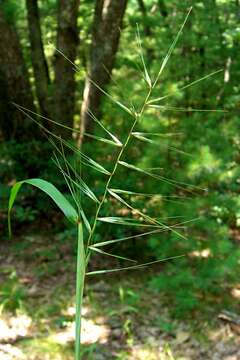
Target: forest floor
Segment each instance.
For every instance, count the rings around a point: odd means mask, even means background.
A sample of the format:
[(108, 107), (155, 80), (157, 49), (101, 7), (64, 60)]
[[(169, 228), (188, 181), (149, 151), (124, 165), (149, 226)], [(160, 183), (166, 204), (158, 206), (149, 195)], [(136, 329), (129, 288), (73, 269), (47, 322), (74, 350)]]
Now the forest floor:
[[(83, 358), (91, 360), (117, 359), (143, 360), (240, 360), (240, 326), (221, 321), (217, 315), (213, 317), (207, 311), (196, 315), (192, 314), (189, 319), (174, 319), (171, 314), (171, 303), (166, 304), (166, 299), (160, 294), (156, 295), (147, 285), (149, 275), (144, 271), (135, 271), (116, 275), (90, 278), (87, 284), (83, 313)], [(0, 278), (1, 315), (0, 320), (0, 360), (73, 360), (74, 334), (74, 314), (75, 266), (71, 246), (65, 243), (56, 243), (53, 238), (46, 240), (48, 236), (39, 234), (21, 237), (1, 245), (0, 252), (1, 271)]]

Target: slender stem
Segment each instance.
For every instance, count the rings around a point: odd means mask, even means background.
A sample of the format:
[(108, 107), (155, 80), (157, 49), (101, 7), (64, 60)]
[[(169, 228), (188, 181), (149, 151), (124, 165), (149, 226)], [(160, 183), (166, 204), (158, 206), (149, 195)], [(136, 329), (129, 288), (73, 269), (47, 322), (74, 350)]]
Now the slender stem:
[(127, 137), (118, 155), (113, 168), (111, 175), (110, 175), (105, 187), (104, 193), (102, 199), (99, 204), (97, 209), (96, 212), (92, 228), (88, 238), (87, 250), (89, 245), (91, 245), (92, 239), (96, 226), (99, 213), (105, 201), (111, 181), (116, 172), (118, 165), (119, 162), (124, 152), (124, 151), (128, 144), (133, 132), (136, 125), (141, 116), (142, 116), (145, 109), (147, 103), (152, 92), (152, 88), (150, 88), (147, 94), (143, 104), (139, 113), (135, 113), (134, 116), (134, 121), (131, 127)]
[(78, 235), (77, 254), (76, 287), (76, 313), (75, 320), (76, 324), (75, 333), (75, 360), (80, 360), (81, 358), (81, 352), (80, 354), (81, 348), (81, 312), (82, 308), (83, 294), (85, 274), (85, 255), (83, 237), (83, 233), (82, 224), (81, 221), (78, 225)]
[(92, 237), (94, 233), (96, 227), (98, 215), (104, 203), (108, 192), (109, 186), (114, 175), (117, 169), (118, 163), (130, 139), (131, 135), (138, 120), (138, 116), (136, 115), (132, 126), (126, 140), (121, 149), (119, 153), (115, 162), (114, 167), (110, 176), (106, 184), (104, 192), (102, 199), (99, 204), (95, 215), (94, 221), (91, 232), (89, 235), (87, 248), (91, 243)]

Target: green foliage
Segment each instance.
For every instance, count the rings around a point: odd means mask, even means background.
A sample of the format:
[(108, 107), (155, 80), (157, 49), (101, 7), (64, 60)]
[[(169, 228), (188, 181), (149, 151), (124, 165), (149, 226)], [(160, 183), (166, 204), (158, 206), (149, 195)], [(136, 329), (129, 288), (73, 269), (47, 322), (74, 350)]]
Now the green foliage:
[(46, 174), (51, 172), (52, 164), (49, 158), (49, 152), (51, 149), (51, 145), (46, 141), (42, 141), (30, 140), (26, 143), (18, 143), (13, 140), (6, 142), (1, 142), (0, 147), (1, 169), (1, 180), (4, 184), (15, 180), (16, 179), (23, 179), (28, 175), (34, 177)]
[(33, 209), (33, 208), (29, 206), (25, 207), (19, 205), (15, 207), (15, 218), (17, 222), (21, 224), (35, 221), (39, 215), (39, 211), (37, 209)]
[(120, 301), (122, 305), (122, 310), (121, 308), (122, 313), (138, 312), (137, 306), (138, 306), (140, 301), (140, 297), (138, 293), (131, 289), (125, 289), (122, 287), (120, 287), (119, 290), (119, 295)]
[(67, 200), (59, 191), (55, 186), (48, 182), (44, 180), (40, 179), (27, 179), (29, 180), (24, 180), (20, 182), (18, 182), (13, 186), (10, 194), (8, 210), (9, 212), (9, 232), (11, 235), (10, 218), (10, 213), (14, 204), (17, 195), (20, 189), (23, 184), (28, 184), (34, 186), (39, 189), (46, 193), (55, 203), (64, 214), (67, 219), (75, 224), (78, 220), (78, 215), (76, 211), (73, 207)]
[[(4, 142), (0, 143), (0, 164), (1, 168), (0, 191), (0, 215), (2, 215), (5, 224), (7, 205), (11, 187), (15, 182), (23, 179), (28, 176), (37, 177), (42, 177), (48, 180), (54, 180), (54, 182), (63, 192), (66, 191), (66, 185), (63, 178), (58, 176), (56, 173), (56, 168), (51, 159), (49, 159), (49, 152), (52, 151), (51, 145), (47, 142), (35, 141), (36, 140), (19, 144), (14, 141)], [(16, 228), (23, 225), (31, 223), (44, 217), (46, 213), (46, 196), (40, 193), (36, 198), (36, 190), (30, 187), (23, 187), (19, 201), (18, 198), (14, 209), (15, 225)], [(51, 212), (54, 220), (55, 208), (50, 201), (48, 205), (50, 215)]]
[(224, 302), (227, 307), (230, 301), (227, 291), (236, 282), (238, 277), (235, 271), (238, 263), (239, 251), (234, 250), (229, 240), (223, 240), (214, 246), (212, 250), (207, 249), (193, 252), (191, 256), (184, 260), (179, 260), (177, 264), (169, 264), (165, 267), (164, 272), (154, 276), (150, 282), (150, 286), (157, 292), (159, 292), (168, 298), (170, 297), (173, 305), (172, 310), (173, 315), (179, 317), (190, 318), (193, 311), (201, 312), (203, 308), (209, 305), (215, 305), (213, 311), (217, 311), (217, 299), (221, 296), (222, 302), (220, 305), (219, 310), (221, 309)]
[(24, 9), (24, 0), (2, 0), (0, 5), (1, 7), (2, 12), (3, 11), (5, 16), (7, 20), (11, 25), (15, 26), (16, 21), (21, 17), (21, 11), (25, 10)]
[(4, 311), (8, 311), (15, 312), (16, 310), (21, 309), (24, 300), (25, 300), (26, 296), (26, 292), (24, 288), (19, 281), (19, 279), (15, 271), (12, 271), (7, 280), (1, 284), (0, 289), (0, 314)]
[[(116, 82), (112, 82), (107, 90), (110, 95), (103, 99), (101, 125), (96, 121), (92, 140), (84, 144), (83, 151), (87, 158), (78, 151), (78, 156), (83, 158), (88, 168), (83, 171), (82, 179), (89, 187), (98, 201), (104, 197), (99, 218), (95, 221), (96, 200), (82, 191), (82, 202), (86, 221), (81, 213), (85, 225), (84, 237), (88, 237), (89, 225), (94, 227), (94, 239), (88, 238), (95, 243), (106, 242), (105, 253), (123, 254), (126, 258), (157, 259), (186, 254), (185, 258), (161, 266), (160, 271), (151, 276), (150, 286), (156, 291), (156, 296), (162, 296), (173, 304), (172, 311), (174, 316), (191, 318), (194, 313), (201, 311), (203, 306), (214, 305), (217, 310), (216, 300), (221, 296), (225, 305), (236, 306), (230, 296), (230, 290), (238, 281), (239, 253), (238, 249), (240, 218), (239, 181), (239, 152), (240, 148), (239, 121), (237, 110), (239, 102), (239, 65), (237, 61), (239, 33), (238, 24), (238, 9), (234, 2), (222, 1), (194, 1), (194, 9), (181, 39), (181, 45), (174, 50), (160, 81), (153, 90), (152, 98), (156, 107), (148, 107), (137, 126), (136, 133), (131, 139), (110, 186), (114, 189), (127, 189), (127, 193), (108, 193), (108, 202), (104, 194), (106, 179), (109, 170), (128, 134), (133, 108), (139, 110), (142, 100), (146, 95), (146, 85), (151, 87), (152, 82), (159, 70), (160, 59), (164, 57), (182, 21), (182, 14), (192, 2), (186, 0), (166, 2), (166, 15), (162, 13), (155, 1), (146, 1), (147, 15), (143, 17), (136, 2), (129, 2), (121, 38), (121, 44), (114, 72)], [(7, 202), (9, 185), (28, 177), (42, 177), (53, 182), (65, 194), (67, 187), (49, 160), (49, 145), (28, 140), (28, 144), (7, 143), (0, 146), (1, 168), (1, 205)], [(20, 225), (44, 216), (46, 197), (26, 188), (21, 194), (21, 199), (15, 209), (15, 217)], [(78, 61), (82, 70), (76, 74), (78, 82), (77, 95), (79, 99), (83, 91), (85, 59), (89, 46), (89, 32), (92, 14), (89, 1), (85, 1), (79, 23), (82, 27), (81, 57)], [(146, 220), (146, 213), (157, 222), (167, 223), (174, 231), (165, 228), (163, 232), (140, 237), (141, 231), (135, 227), (123, 228), (122, 216), (141, 221)], [(55, 1), (41, 1), (43, 19), (44, 43), (54, 39), (56, 26), (55, 11)], [(120, 297), (125, 309), (133, 312), (138, 301), (136, 294), (120, 292)], [(63, 232), (59, 237), (64, 242), (71, 241), (76, 234), (70, 229)], [(59, 161), (66, 174), (66, 162), (75, 167), (75, 158), (67, 152), (65, 161)], [(21, 21), (22, 42), (27, 43), (25, 24)], [(138, 42), (134, 38), (135, 22), (139, 23)], [(207, 112), (206, 109), (227, 109), (227, 113)], [(41, 276), (47, 271), (44, 265), (35, 270)], [(142, 48), (141, 59), (137, 59), (139, 40)], [(219, 69), (224, 69), (213, 77), (204, 78)], [(171, 332), (171, 327), (163, 324), (163, 330)], [(47, 51), (48, 60), (52, 60), (52, 53)], [(129, 51), (129, 44), (135, 44), (133, 51)], [(57, 267), (53, 266), (48, 271), (54, 273)], [(70, 180), (70, 189), (77, 185)], [(204, 111), (199, 113), (191, 109), (198, 109)], [(146, 176), (150, 174), (155, 175), (150, 179)], [(95, 170), (103, 170), (99, 175)], [(74, 150), (71, 142), (68, 147)], [(145, 193), (153, 194), (146, 198)], [(175, 231), (182, 233), (180, 238)], [(150, 26), (150, 35), (146, 30)], [(72, 177), (75, 171), (69, 171)], [(75, 189), (75, 198), (79, 190)], [(102, 255), (103, 269), (105, 263)], [(105, 221), (101, 226), (100, 219)], [(127, 322), (126, 331), (130, 328)]]

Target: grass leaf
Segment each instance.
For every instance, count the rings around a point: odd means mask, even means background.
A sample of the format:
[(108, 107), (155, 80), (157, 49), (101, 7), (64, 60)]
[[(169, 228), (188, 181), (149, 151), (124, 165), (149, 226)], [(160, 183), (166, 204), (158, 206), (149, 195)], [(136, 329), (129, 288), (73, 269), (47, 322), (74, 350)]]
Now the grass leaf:
[(87, 133), (85, 131), (84, 136), (85, 136), (101, 142), (102, 142), (112, 145), (120, 147), (123, 145), (120, 143), (118, 143), (114, 141), (100, 137), (89, 133)]
[(89, 79), (92, 84), (98, 89), (114, 103), (124, 110), (125, 111), (132, 116), (134, 115), (131, 109), (130, 109), (125, 105), (118, 100), (115, 99), (109, 94), (99, 86), (96, 82), (91, 79)]
[(133, 265), (133, 266), (119, 268), (106, 270), (99, 270), (88, 272), (87, 271), (86, 275), (96, 275), (108, 273), (117, 272), (127, 270), (136, 270), (141, 269), (147, 266), (153, 265), (158, 263), (176, 259), (179, 258), (186, 256), (184, 255), (179, 255), (177, 256), (170, 257), (163, 259), (161, 259), (145, 263), (137, 265)]
[(156, 229), (151, 231), (139, 234), (125, 237), (117, 239), (114, 239), (102, 242), (96, 243), (93, 245), (91, 246), (94, 247), (101, 247), (116, 243), (128, 240), (135, 238), (146, 236), (152, 234), (161, 233), (165, 231), (169, 231), (166, 229)]
[(99, 172), (100, 172), (106, 175), (110, 175), (110, 172), (97, 162), (85, 154), (79, 149), (73, 145), (69, 142), (60, 138), (61, 137), (55, 136), (56, 137), (61, 140), (64, 145), (70, 149), (75, 153), (80, 155), (81, 157), (81, 161), (83, 164), (92, 168)]
[(106, 133), (107, 134), (111, 137), (113, 141), (117, 146), (121, 146), (123, 145), (121, 141), (113, 134), (103, 125), (101, 121), (99, 121), (93, 113), (89, 110), (87, 112), (90, 117), (103, 129)]
[(174, 50), (178, 40), (181, 34), (189, 16), (192, 10), (192, 8), (191, 6), (179, 30), (168, 51), (164, 59), (163, 60), (162, 64), (159, 71), (155, 81), (153, 85), (154, 88), (156, 85), (162, 73), (170, 58), (173, 51)]
[(171, 185), (189, 192), (191, 192), (191, 190), (186, 188), (187, 187), (194, 189), (203, 190), (201, 191), (205, 191), (207, 190), (190, 184), (185, 183), (172, 180), (151, 172), (145, 170), (128, 163), (123, 161), (118, 161), (119, 164), (135, 171), (140, 172), (151, 177), (156, 179), (167, 183)]
[(44, 180), (40, 179), (28, 179), (16, 183), (12, 188), (10, 195), (8, 209), (9, 234), (11, 235), (11, 231), (10, 214), (15, 201), (17, 195), (20, 189), (23, 184), (28, 184), (34, 186), (38, 188), (47, 194), (56, 204), (64, 214), (68, 220), (76, 224), (79, 220), (77, 212), (74, 208), (69, 202), (56, 187), (52, 184)]
[(222, 109), (204, 109), (186, 108), (182, 108), (166, 106), (156, 105), (151, 105), (150, 103), (149, 107), (154, 108), (161, 109), (163, 111), (169, 111), (186, 112), (227, 112), (226, 110)]
[(137, 43), (139, 48), (139, 52), (140, 56), (144, 71), (144, 78), (150, 89), (152, 86), (152, 82), (146, 66), (144, 58), (143, 53), (142, 47), (140, 34), (139, 29), (138, 23), (137, 25), (137, 35), (136, 33)]
[(104, 222), (121, 225), (131, 226), (135, 226), (152, 227), (160, 227), (157, 225), (149, 224), (138, 222), (131, 218), (119, 217), (98, 217), (97, 220), (103, 222)]
[(164, 96), (154, 99), (148, 101), (147, 104), (151, 104), (157, 102), (158, 102), (172, 96), (177, 93), (199, 83), (200, 82), (205, 80), (210, 77), (215, 75), (223, 71), (223, 69), (222, 69), (215, 71), (200, 78), (188, 84), (187, 84), (180, 88), (174, 91), (169, 93)]
[[(132, 134), (135, 138), (141, 141), (147, 142), (153, 145), (161, 146), (165, 147), (164, 146), (168, 148), (169, 150), (177, 152), (181, 154), (187, 155), (192, 157), (193, 155), (186, 152), (182, 150), (176, 148), (167, 144), (157, 142), (156, 140), (148, 139), (150, 138), (146, 137), (150, 135), (147, 133), (136, 133), (136, 132)], [(154, 106), (153, 104), (152, 108)]]
[(69, 142), (56, 135), (47, 129), (33, 118), (21, 107), (16, 104), (15, 104), (18, 109), (22, 112), (29, 118), (34, 122), (43, 130), (48, 134), (57, 139), (62, 144), (71, 150), (76, 154), (78, 154), (81, 158), (81, 163), (85, 165), (90, 167), (98, 171), (107, 175), (110, 175), (110, 172), (106, 170), (103, 166), (98, 163), (85, 154), (79, 149), (75, 146), (73, 145)]
[(132, 132), (132, 135), (135, 136), (141, 136), (139, 137), (143, 136), (144, 138), (144, 136), (148, 137), (148, 136), (165, 138), (167, 137), (180, 136), (184, 134), (180, 132), (172, 133), (154, 133), (138, 132)]
[(96, 248), (93, 246), (89, 246), (89, 249), (93, 251), (101, 254), (104, 255), (120, 259), (120, 260), (124, 260), (132, 262), (136, 262), (135, 263), (138, 261), (134, 260), (128, 258), (113, 254), (106, 252), (98, 248)]
[(88, 232), (91, 233), (91, 227), (89, 222), (82, 208), (80, 208), (80, 214), (84, 224)]
[(74, 173), (74, 174), (77, 178), (78, 182), (77, 182), (70, 177), (70, 175), (66, 173), (60, 165), (60, 164), (55, 162), (55, 163), (61, 172), (64, 176), (65, 177), (70, 180), (73, 185), (74, 185), (86, 195), (95, 202), (99, 204), (99, 201), (93, 192), (88, 186), (76, 172), (73, 168), (69, 162), (67, 162), (69, 167), (71, 167), (71, 169)]
[[(108, 189), (116, 193), (130, 195), (144, 197), (150, 197), (159, 198), (159, 200), (169, 201), (181, 200), (185, 199), (185, 197), (184, 196), (170, 195), (163, 195), (155, 193), (140, 193), (126, 190), (118, 189)], [(181, 203), (180, 201), (176, 202), (177, 203)], [(189, 197), (188, 198), (189, 200)]]
[(186, 239), (182, 234), (173, 229), (169, 226), (163, 223), (162, 223), (155, 219), (145, 214), (139, 210), (133, 207), (129, 204), (117, 194), (110, 190), (108, 190), (110, 194), (114, 197), (120, 202), (135, 212), (136, 212), (147, 221), (150, 223), (154, 224), (167, 229), (173, 232), (178, 235), (178, 236), (183, 238)]

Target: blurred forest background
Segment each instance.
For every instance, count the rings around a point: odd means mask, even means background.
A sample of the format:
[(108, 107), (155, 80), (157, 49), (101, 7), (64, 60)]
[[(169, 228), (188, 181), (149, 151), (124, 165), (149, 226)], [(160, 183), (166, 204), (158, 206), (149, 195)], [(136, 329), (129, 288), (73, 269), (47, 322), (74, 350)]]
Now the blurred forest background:
[[(0, 222), (2, 271), (0, 289), (1, 313), (25, 311), (44, 333), (64, 327), (69, 315), (62, 315), (62, 310), (73, 294), (76, 247), (73, 230), (67, 225), (46, 196), (27, 186), (22, 189), (14, 210), (14, 236), (10, 243), (7, 233), (7, 206), (10, 189), (15, 182), (27, 178), (39, 177), (51, 181), (62, 191), (68, 190), (51, 158), (53, 148), (46, 135), (53, 132), (67, 141), (83, 144), (84, 152), (110, 169), (117, 152), (111, 145), (95, 141), (90, 135), (102, 136), (102, 130), (89, 114), (89, 108), (106, 128), (123, 140), (131, 125), (128, 113), (117, 106), (95, 86), (93, 81), (125, 105), (138, 107), (146, 91), (136, 36), (136, 23), (139, 27), (144, 57), (152, 79), (156, 78), (160, 65), (192, 4), (193, 9), (176, 48), (154, 92), (155, 98), (167, 96), (158, 103), (168, 108), (150, 108), (136, 130), (140, 133), (149, 133), (147, 139), (136, 138), (129, 148), (127, 162), (178, 182), (190, 184), (199, 187), (189, 191), (175, 183), (158, 181), (123, 167), (119, 171), (113, 187), (160, 195), (149, 197), (135, 197), (138, 208), (165, 219), (170, 225), (190, 221), (180, 229), (185, 238), (180, 238), (173, 231), (130, 240), (109, 248), (122, 255), (145, 261), (183, 254), (188, 254), (183, 258), (153, 267), (147, 271), (118, 276), (111, 290), (113, 300), (103, 311), (106, 316), (118, 316), (111, 307), (117, 297), (124, 311), (120, 315), (123, 327), (118, 338), (123, 347), (108, 358), (130, 359), (134, 343), (134, 318), (143, 305), (155, 299), (153, 320), (160, 334), (175, 337), (175, 322), (197, 319), (194, 328), (198, 332), (215, 323), (220, 312), (227, 309), (235, 314), (239, 311), (240, 285), (239, 277), (240, 205), (239, 189), (240, 131), (238, 118), (240, 77), (240, 4), (239, 0), (95, 0), (0, 0)], [(140, 234), (138, 228), (103, 223), (97, 230), (96, 242)], [(86, 168), (83, 176), (97, 196), (101, 197), (105, 178)], [(38, 290), (33, 287), (45, 283), (60, 297), (57, 302), (53, 295), (47, 307), (39, 298), (37, 307), (33, 300)], [(100, 216), (121, 216), (134, 217), (134, 212), (112, 201), (110, 206), (105, 206)], [(51, 346), (45, 340), (44, 349), (39, 350), (40, 344), (25, 340), (24, 346), (38, 353), (26, 359), (49, 359), (42, 353)], [(118, 262), (97, 256), (93, 267), (119, 266)], [(93, 290), (87, 288), (88, 301), (96, 306), (93, 287), (100, 281), (91, 279)], [(52, 359), (65, 359), (51, 343)], [(222, 71), (190, 86), (185, 86), (218, 70)], [(86, 206), (89, 220), (95, 207), (90, 201)], [(170, 311), (168, 320), (160, 319), (164, 306)], [(138, 359), (162, 359), (150, 353)], [(52, 324), (40, 323), (43, 318), (51, 318)], [(196, 355), (185, 358), (200, 359), (198, 350)], [(206, 344), (205, 332), (199, 341)], [(89, 344), (86, 351), (96, 351)], [(226, 112), (208, 111), (223, 108)], [(72, 155), (70, 151), (65, 154), (71, 160)], [(152, 298), (146, 301), (146, 292)], [(66, 127), (77, 129), (74, 133)], [(55, 122), (61, 123), (64, 127), (59, 127)]]

